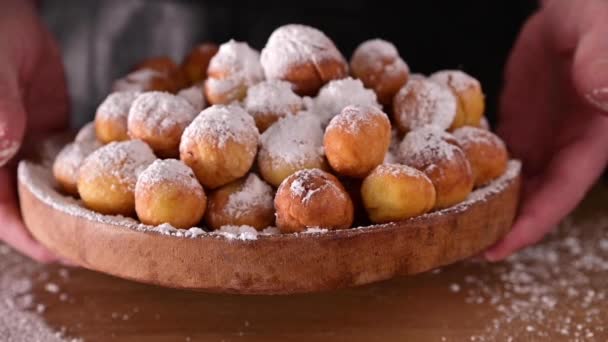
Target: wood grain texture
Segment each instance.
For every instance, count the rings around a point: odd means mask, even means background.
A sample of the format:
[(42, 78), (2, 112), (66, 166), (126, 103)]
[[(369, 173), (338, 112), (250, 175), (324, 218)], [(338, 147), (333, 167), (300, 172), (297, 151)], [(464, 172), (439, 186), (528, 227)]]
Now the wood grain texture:
[(508, 232), (516, 212), (520, 185), (520, 179), (518, 175), (508, 181), (502, 190), (468, 206), (465, 210), (452, 210), (443, 215), (427, 215), (400, 222), (370, 227), (317, 234), (259, 236), (257, 240), (245, 241), (209, 236), (193, 238), (180, 238), (152, 232), (144, 232), (86, 219), (57, 210), (36, 196), (28, 184), (19, 181), (19, 191), (23, 218), (34, 237), (56, 253), (86, 268), (137, 281), (169, 287), (217, 292), (251, 294), (288, 294), (321, 291), (366, 284), (405, 274), (416, 274), (478, 254)]

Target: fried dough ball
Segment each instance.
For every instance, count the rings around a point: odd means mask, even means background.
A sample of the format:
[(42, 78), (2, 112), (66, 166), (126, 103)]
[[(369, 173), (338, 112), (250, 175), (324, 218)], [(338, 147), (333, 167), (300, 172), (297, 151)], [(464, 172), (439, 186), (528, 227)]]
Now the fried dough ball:
[(405, 133), (429, 125), (434, 125), (443, 130), (445, 130), (451, 127), (455, 119), (462, 116), (459, 112), (459, 108), (457, 99), (450, 89), (436, 82), (426, 79), (412, 79), (396, 94), (393, 104), (393, 115), (398, 128)]
[(314, 168), (327, 169), (326, 163), (323, 154), (323, 132), (320, 122), (317, 117), (307, 112), (302, 112), (296, 115), (290, 115), (279, 120), (262, 134), (260, 149), (258, 156), (258, 168), (261, 175), (266, 181), (274, 186), (279, 186), (284, 179), (299, 170)]
[(55, 179), (63, 192), (73, 196), (78, 196), (78, 190), (77, 186), (79, 170), (85, 158), (101, 146), (101, 144), (96, 140), (91, 141), (76, 141), (65, 146), (56, 157), (52, 168), (53, 174)]
[(386, 114), (376, 107), (364, 106), (347, 106), (340, 113), (332, 119), (326, 129), (324, 137), (324, 144), (325, 154), (332, 169), (340, 174), (352, 177), (364, 177), (383, 161), (389, 147), (391, 136), (391, 129), (390, 122)]
[(508, 160), (508, 153), (505, 144), (498, 136), (487, 130), (469, 126), (465, 126), (454, 131), (453, 133), (462, 149), (465, 153), (470, 163), (473, 175), (475, 186), (481, 186), (488, 183), (502, 175), (506, 171)]
[(204, 43), (197, 46), (191, 50), (182, 63), (181, 67), (191, 83), (194, 84), (202, 81), (207, 78), (207, 70), (211, 59), (218, 51), (218, 46), (213, 43)]
[(212, 104), (227, 104), (244, 99), (247, 93), (247, 89), (255, 84), (264, 80), (264, 74), (259, 59), (259, 53), (250, 47), (247, 43), (232, 40), (221, 45), (217, 53), (210, 61), (209, 66), (207, 71), (208, 77), (204, 85), (206, 99)]
[(337, 115), (348, 105), (354, 105), (369, 106), (381, 108), (374, 91), (365, 88), (363, 84), (359, 79), (348, 78), (332, 81), (325, 85), (319, 92), (318, 96), (315, 99), (305, 98), (305, 102), (307, 109), (319, 116), (324, 128), (333, 117)]
[(177, 95), (185, 99), (193, 106), (196, 111), (196, 113), (200, 113), (206, 106), (206, 102), (204, 96), (204, 91), (201, 85), (196, 84), (188, 88), (180, 90)]
[(276, 210), (277, 227), (284, 233), (300, 232), (315, 227), (334, 230), (350, 228), (353, 221), (353, 204), (345, 189), (335, 176), (319, 169), (309, 169), (296, 172), (283, 181), (277, 191), (274, 202)]
[(216, 230), (224, 226), (251, 226), (258, 230), (262, 230), (274, 224), (275, 214), (273, 201), (274, 195), (272, 187), (259, 178), (256, 174), (250, 173), (246, 178), (242, 178), (219, 188), (212, 193), (209, 197), (209, 202), (206, 217), (206, 221), (209, 227)]
[(103, 214), (118, 214), (129, 216), (135, 213), (135, 204), (134, 191), (139, 174), (156, 159), (151, 149), (142, 140), (132, 140), (121, 142), (113, 142), (98, 149), (87, 157), (80, 167), (77, 186), (79, 194), (87, 208)]
[(402, 220), (423, 214), (429, 211), (435, 206), (436, 196), (435, 188), (432, 182), (424, 173), (406, 165), (394, 164), (382, 164), (377, 167), (367, 176), (363, 182), (361, 190), (364, 205), (372, 223), (383, 223)]
[(77, 133), (75, 137), (74, 142), (82, 143), (85, 142), (90, 142), (88, 143), (96, 142), (100, 144), (102, 144), (101, 143), (97, 137), (96, 133), (95, 122), (93, 121), (89, 122), (83, 126), (81, 128)]
[(192, 121), (197, 113), (187, 100), (178, 96), (163, 92), (148, 92), (140, 95), (134, 100), (129, 112), (128, 121), (128, 133), (131, 138), (136, 139), (140, 139), (148, 144), (155, 152), (158, 155), (166, 158), (179, 156), (179, 146), (182, 134), (184, 130)]
[(390, 42), (380, 39), (373, 39), (364, 42), (358, 46), (351, 58), (350, 65), (352, 77), (360, 79), (366, 87), (374, 90), (380, 103), (385, 106), (390, 106), (396, 93), (407, 83), (409, 75), (409, 69), (407, 65), (400, 56), (395, 46)]
[(261, 54), (261, 62), (267, 79), (276, 79), (288, 81), (294, 84), (294, 91), (301, 96), (306, 95), (310, 96), (315, 95), (324, 84), (332, 80), (346, 77), (348, 66), (345, 59), (331, 40), (319, 30), (308, 26), (296, 24), (289, 24), (278, 28), (271, 34)]
[(250, 88), (244, 102), (244, 107), (247, 112), (252, 115), (260, 132), (262, 133), (275, 122), (280, 118), (284, 117), (289, 114), (295, 114), (303, 109), (303, 102), (301, 97), (295, 94), (292, 90), (292, 85), (288, 82), (276, 80), (271, 80), (258, 83)]
[(435, 73), (430, 76), (431, 80), (442, 84), (450, 88), (457, 97), (461, 110), (464, 114), (464, 120), (458, 125), (452, 125), (452, 130), (465, 125), (472, 126), (479, 126), (480, 121), (483, 116), (485, 108), (485, 104), (484, 95), (480, 83), (473, 77), (459, 70), (443, 70)]
[(446, 208), (463, 201), (469, 194), (473, 187), (473, 176), (471, 168), (465, 154), (458, 145), (455, 137), (433, 126), (427, 126), (407, 134), (400, 145), (400, 158), (402, 163), (415, 168), (425, 173), (430, 179), (435, 187), (437, 198), (435, 204), (436, 209)]
[(489, 122), (485, 116), (483, 116), (480, 121), (479, 126), (476, 127), (490, 131), (491, 131), (491, 127)]
[(97, 109), (95, 120), (95, 130), (97, 138), (104, 144), (108, 142), (129, 140), (128, 129), (127, 124), (129, 112), (133, 102), (142, 93), (129, 91), (111, 93), (100, 105)]
[(240, 107), (236, 105), (214, 105), (202, 111), (185, 130), (180, 145), (180, 156), (182, 161), (192, 168), (200, 183), (206, 188), (213, 189), (229, 183), (244, 176), (250, 169), (254, 161), (259, 140), (259, 133), (251, 116)]
[(172, 79), (171, 75), (166, 73), (150, 69), (141, 69), (130, 73), (124, 77), (115, 81), (111, 89), (116, 92), (121, 91), (135, 91), (139, 92), (152, 91), (165, 91), (175, 93), (179, 88), (174, 79)]
[(207, 199), (203, 188), (198, 182), (191, 169), (179, 160), (171, 159), (162, 160), (158, 159), (141, 172), (136, 183), (134, 195), (136, 212), (139, 219), (142, 223), (155, 226), (167, 223), (176, 228), (186, 229), (195, 226), (201, 221), (206, 209)]
[(152, 70), (165, 74), (169, 74), (177, 69), (178, 67), (174, 61), (170, 57), (166, 56), (161, 56), (157, 57), (152, 57), (144, 60), (137, 64), (133, 69), (133, 71), (141, 70), (145, 69)]

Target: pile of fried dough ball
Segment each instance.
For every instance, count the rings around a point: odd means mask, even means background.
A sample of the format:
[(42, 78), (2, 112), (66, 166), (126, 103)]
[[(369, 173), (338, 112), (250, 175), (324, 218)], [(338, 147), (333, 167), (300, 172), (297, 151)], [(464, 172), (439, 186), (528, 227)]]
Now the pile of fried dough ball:
[(246, 43), (231, 40), (219, 46), (207, 42), (193, 49), (179, 66), (165, 56), (142, 61), (131, 73), (113, 83), (113, 92), (98, 106), (95, 121), (83, 127), (73, 142), (64, 147), (55, 160), (53, 174), (62, 191), (80, 198), (87, 208), (103, 214), (137, 217), (143, 224), (156, 225), (166, 224), (185, 229), (199, 225), (215, 230), (228, 226), (249, 226), (259, 230), (275, 225), (282, 233), (305, 231), (310, 228), (343, 229), (352, 227), (355, 217), (364, 216), (364, 222), (383, 223), (402, 220), (456, 205), (466, 199), (474, 188), (484, 186), (504, 173), (509, 155), (502, 140), (490, 131), (484, 116), (484, 96), (479, 81), (460, 70), (443, 70), (428, 76), (412, 74), (394, 45), (381, 39), (366, 40), (354, 51), (349, 64), (332, 41), (323, 32), (308, 26), (292, 24), (276, 28), (260, 53)]

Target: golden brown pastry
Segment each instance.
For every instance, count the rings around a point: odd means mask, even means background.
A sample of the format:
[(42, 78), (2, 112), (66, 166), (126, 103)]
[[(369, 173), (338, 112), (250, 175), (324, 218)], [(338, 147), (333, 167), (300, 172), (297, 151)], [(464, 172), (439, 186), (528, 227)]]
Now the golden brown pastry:
[(385, 106), (390, 106), (396, 93), (407, 83), (409, 75), (409, 69), (407, 65), (400, 56), (395, 46), (390, 42), (380, 39), (372, 39), (364, 42), (357, 47), (351, 58), (350, 64), (351, 74), (356, 78), (360, 79), (366, 87), (374, 90), (380, 103)]
[(272, 187), (259, 178), (256, 174), (251, 173), (246, 177), (223, 186), (214, 191), (209, 197), (209, 202), (206, 217), (206, 221), (209, 227), (216, 230), (224, 226), (248, 226), (256, 228), (258, 230), (262, 230), (274, 224), (275, 214), (273, 201), (274, 195)]
[(170, 74), (150, 69), (140, 69), (130, 73), (122, 78), (115, 81), (112, 86), (112, 90), (115, 92), (132, 91), (140, 92), (151, 91), (165, 91), (175, 93), (180, 87), (176, 84), (176, 80), (172, 78)]
[(257, 83), (261, 82), (264, 78), (264, 74), (259, 59), (259, 53), (250, 47), (247, 43), (232, 40), (221, 45), (217, 53), (210, 61), (209, 66), (207, 71), (208, 77), (204, 85), (206, 98), (210, 104), (227, 104), (244, 99), (247, 93), (247, 89)]
[(412, 79), (400, 90), (394, 98), (393, 107), (393, 115), (397, 126), (401, 131), (405, 133), (409, 131), (418, 129), (427, 125), (433, 125), (443, 130), (450, 128), (455, 120), (462, 116), (459, 112), (459, 108), (457, 99), (450, 89), (436, 82), (426, 79)]
[(324, 137), (324, 144), (325, 154), (330, 165), (337, 173), (352, 177), (364, 177), (383, 161), (389, 147), (391, 136), (391, 129), (390, 122), (386, 114), (376, 107), (364, 106), (347, 106), (340, 113), (332, 119), (326, 129)]
[(284, 180), (278, 189), (274, 200), (276, 211), (277, 226), (282, 233), (301, 232), (308, 228), (343, 229), (351, 227), (353, 220), (353, 204), (348, 194), (336, 177), (319, 169), (309, 169), (296, 172)]
[(85, 158), (80, 168), (77, 185), (79, 194), (87, 208), (103, 214), (118, 214), (129, 216), (135, 213), (135, 203), (134, 192), (137, 179), (140, 173), (157, 158), (150, 148), (141, 139), (121, 142), (113, 142), (100, 148)]
[(134, 139), (140, 139), (148, 144), (155, 152), (158, 156), (167, 158), (179, 156), (179, 146), (182, 134), (184, 130), (192, 121), (197, 113), (190, 103), (184, 98), (164, 92), (148, 92), (140, 95), (134, 100), (129, 112), (128, 121), (128, 135)]
[(469, 126), (465, 126), (454, 131), (453, 133), (462, 149), (465, 153), (470, 163), (473, 175), (475, 186), (481, 186), (499, 177), (505, 172), (508, 161), (508, 153), (505, 144), (498, 136), (487, 130)]
[(458, 125), (452, 125), (452, 130), (465, 125), (472, 126), (479, 126), (482, 117), (485, 109), (485, 104), (484, 95), (480, 83), (473, 77), (459, 70), (443, 70), (432, 74), (429, 78), (434, 81), (444, 85), (450, 88), (456, 96), (464, 114), (464, 119), (462, 123)]
[(197, 114), (201, 112), (206, 106), (206, 101), (204, 97), (204, 90), (202, 85), (196, 84), (190, 87), (180, 90), (177, 95), (187, 100), (195, 109)]
[(435, 204), (436, 209), (446, 208), (465, 200), (473, 188), (473, 176), (470, 164), (461, 148), (457, 144), (456, 137), (433, 126), (427, 126), (408, 133), (403, 140), (400, 146), (400, 161), (425, 173), (432, 182), (435, 187), (437, 197)]
[(317, 97), (313, 99), (305, 98), (305, 104), (308, 110), (318, 116), (322, 123), (324, 128), (334, 116), (339, 114), (347, 105), (356, 105), (369, 106), (381, 108), (374, 91), (365, 88), (363, 84), (360, 80), (347, 77), (347, 78), (331, 81), (321, 88)]
[(365, 207), (371, 221), (375, 223), (382, 223), (402, 220), (423, 214), (429, 211), (435, 206), (436, 196), (435, 188), (432, 182), (424, 173), (406, 165), (394, 164), (382, 164), (375, 168), (363, 181), (361, 192)]
[(95, 122), (93, 121), (89, 122), (83, 126), (81, 128), (77, 133), (75, 137), (74, 142), (78, 142), (80, 143), (87, 142), (91, 143), (96, 142), (100, 144), (101, 144), (96, 134)]
[(180, 161), (173, 159), (162, 160), (158, 159), (141, 172), (136, 183), (134, 194), (135, 198), (135, 207), (138, 218), (142, 223), (155, 226), (169, 223), (172, 227), (185, 229), (193, 227), (201, 221), (206, 209), (207, 200), (203, 188), (198, 182), (191, 169)]
[(123, 141), (129, 139), (127, 123), (128, 119), (129, 111), (134, 100), (141, 93), (130, 91), (111, 93), (100, 105), (97, 109), (95, 119), (95, 131), (97, 139), (103, 143), (107, 143), (115, 141)]
[(302, 98), (294, 93), (292, 89), (292, 85), (288, 82), (276, 80), (271, 80), (259, 83), (249, 88), (248, 92), (243, 104), (246, 111), (253, 116), (260, 133), (262, 133), (275, 122), (280, 118), (284, 117), (289, 114), (295, 114), (303, 109), (303, 103)]
[(214, 105), (202, 111), (184, 131), (180, 146), (180, 159), (192, 168), (200, 183), (206, 188), (213, 189), (229, 183), (244, 176), (250, 169), (254, 161), (259, 140), (259, 133), (252, 117), (240, 107), (236, 105)]
[(194, 84), (203, 81), (207, 78), (207, 71), (210, 60), (217, 52), (219, 48), (215, 43), (204, 43), (197, 46), (191, 50), (182, 63), (181, 67), (191, 83)]
[(79, 142), (74, 142), (67, 145), (62, 149), (55, 159), (52, 169), (54, 177), (63, 192), (73, 196), (78, 196), (78, 191), (77, 186), (79, 170), (82, 163), (85, 158), (101, 146), (101, 144), (95, 140), (91, 141), (81, 141)]
[(174, 61), (170, 57), (166, 56), (161, 56), (155, 57), (148, 58), (142, 61), (136, 65), (133, 69), (133, 71), (142, 70), (146, 69), (149, 70), (153, 70), (165, 74), (169, 74), (177, 69), (178, 67)]
[(279, 186), (284, 179), (299, 170), (313, 168), (327, 168), (323, 152), (323, 131), (318, 117), (306, 112), (302, 112), (295, 115), (290, 115), (279, 120), (262, 134), (260, 148), (258, 156), (258, 167), (261, 175), (266, 181), (274, 186)]
[(314, 28), (305, 25), (289, 24), (278, 28), (272, 33), (261, 54), (261, 62), (267, 79), (276, 79), (288, 81), (294, 84), (294, 91), (301, 96), (308, 95), (315, 95), (324, 84), (332, 80), (346, 77), (348, 69), (347, 63), (332, 41), (322, 32)]

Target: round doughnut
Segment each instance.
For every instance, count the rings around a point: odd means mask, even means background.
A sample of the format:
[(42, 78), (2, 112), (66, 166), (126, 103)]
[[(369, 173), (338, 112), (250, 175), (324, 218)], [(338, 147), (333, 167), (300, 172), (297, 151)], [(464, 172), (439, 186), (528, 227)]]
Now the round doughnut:
[(280, 118), (284, 117), (289, 114), (295, 114), (303, 109), (303, 102), (301, 97), (295, 94), (292, 90), (292, 85), (288, 82), (276, 80), (272, 80), (259, 83), (249, 88), (247, 95), (244, 102), (244, 109), (252, 115), (260, 132), (263, 133), (266, 129)]
[(207, 78), (207, 71), (211, 58), (218, 52), (218, 46), (213, 43), (204, 43), (192, 49), (182, 62), (181, 68), (184, 72), (192, 84), (200, 82)]
[(209, 197), (208, 209), (205, 218), (208, 226), (215, 230), (219, 229), (223, 226), (251, 226), (258, 230), (262, 230), (274, 224), (275, 214), (273, 201), (274, 195), (272, 187), (259, 178), (256, 174), (250, 173), (246, 178), (242, 178), (223, 186), (212, 193)]
[(402, 220), (429, 212), (435, 206), (436, 196), (435, 187), (429, 178), (422, 172), (409, 166), (397, 164), (383, 164), (376, 167), (364, 180), (361, 189), (362, 196), (364, 205), (371, 221), (375, 223), (383, 223)]
[(450, 88), (456, 96), (464, 114), (464, 119), (461, 125), (453, 125), (452, 130), (465, 125), (472, 126), (479, 126), (482, 117), (485, 109), (485, 104), (484, 95), (480, 83), (473, 77), (459, 70), (442, 70), (431, 75), (429, 79), (442, 84)]
[(88, 123), (81, 127), (81, 128), (77, 133), (75, 137), (74, 142), (84, 143), (89, 142), (89, 143), (96, 142), (100, 144), (100, 142), (98, 138), (97, 139), (95, 123), (94, 121)]
[(279, 186), (284, 179), (299, 170), (314, 168), (327, 169), (326, 163), (323, 154), (323, 130), (317, 117), (307, 112), (301, 112), (296, 115), (289, 115), (279, 120), (264, 132), (261, 137), (260, 150), (258, 156), (258, 168), (263, 179), (274, 186)]
[(52, 169), (54, 177), (62, 191), (70, 195), (78, 196), (78, 190), (77, 186), (79, 169), (84, 159), (102, 145), (95, 140), (91, 141), (76, 141), (65, 146), (55, 158)]
[(360, 79), (366, 87), (374, 90), (380, 103), (385, 106), (390, 106), (395, 95), (408, 81), (409, 69), (407, 65), (400, 56), (395, 46), (390, 42), (380, 39), (372, 39), (364, 42), (357, 47), (351, 58), (350, 64), (351, 74), (356, 78)]
[(346, 77), (348, 66), (345, 59), (330, 39), (319, 30), (308, 26), (296, 24), (289, 24), (278, 28), (271, 34), (261, 54), (261, 62), (267, 79), (278, 79), (288, 81), (294, 84), (294, 91), (301, 96), (306, 95), (310, 96), (315, 95), (322, 86), (329, 81)]
[(203, 188), (196, 179), (192, 170), (179, 160), (171, 159), (162, 160), (158, 159), (141, 172), (137, 180), (134, 193), (135, 199), (135, 210), (140, 221), (145, 224), (155, 226), (163, 224), (169, 224), (176, 228), (186, 229), (195, 226), (201, 221), (206, 209), (207, 199)]
[(127, 123), (128, 119), (129, 111), (134, 100), (142, 93), (129, 91), (111, 93), (100, 105), (97, 109), (95, 119), (95, 131), (97, 138), (103, 143), (107, 143), (115, 141), (123, 141), (129, 139)]
[(185, 99), (193, 106), (197, 113), (203, 110), (206, 106), (206, 102), (204, 96), (204, 91), (202, 85), (194, 85), (190, 87), (180, 90), (177, 95)]
[(145, 59), (136, 65), (132, 70), (135, 71), (144, 69), (153, 70), (161, 73), (168, 74), (176, 70), (178, 67), (174, 61), (170, 57), (166, 56), (160, 56), (158, 57), (153, 57)]
[(135, 99), (130, 109), (128, 119), (128, 133), (131, 138), (136, 139), (140, 139), (148, 144), (155, 152), (158, 156), (167, 158), (179, 156), (179, 146), (182, 134), (184, 130), (192, 121), (196, 115), (196, 111), (186, 99), (169, 93), (161, 92), (148, 92), (142, 94)]
[(328, 161), (333, 170), (342, 175), (353, 177), (364, 177), (383, 161), (388, 150), (391, 138), (391, 127), (390, 122), (386, 114), (376, 107), (355, 105), (345, 107), (340, 114), (332, 119), (326, 129), (324, 137), (324, 150)]
[(84, 159), (79, 171), (77, 185), (79, 194), (87, 208), (103, 214), (118, 214), (129, 216), (135, 213), (135, 204), (134, 191), (139, 174), (156, 159), (151, 149), (142, 140), (132, 140), (121, 142), (113, 142), (98, 149)]
[(343, 108), (349, 105), (354, 105), (369, 106), (381, 108), (374, 91), (365, 88), (363, 84), (359, 79), (348, 78), (332, 81), (327, 84), (320, 90), (318, 95), (314, 100), (306, 99), (306, 105), (310, 111), (317, 114), (320, 118), (324, 128), (333, 117), (341, 112)]
[(244, 176), (250, 169), (254, 161), (259, 140), (259, 133), (251, 116), (240, 107), (236, 105), (214, 105), (203, 110), (185, 130), (183, 134), (180, 146), (180, 157), (186, 164), (192, 168), (199, 181), (204, 187), (213, 189), (229, 183)]
[(308, 169), (298, 171), (287, 178), (282, 182), (277, 191), (274, 202), (276, 210), (276, 223), (280, 231), (284, 233), (299, 232), (316, 227), (326, 229), (345, 229), (351, 227), (353, 220), (353, 204), (346, 190), (336, 177), (319, 169)]
[(247, 43), (232, 40), (221, 45), (217, 53), (210, 61), (209, 66), (207, 71), (208, 77), (204, 85), (206, 99), (212, 104), (228, 104), (234, 101), (239, 101), (245, 98), (248, 88), (253, 85), (260, 82), (264, 79), (264, 74), (259, 59), (259, 53), (250, 47)]
[(135, 91), (139, 92), (152, 91), (159, 91), (176, 92), (179, 88), (174, 79), (172, 79), (170, 74), (150, 69), (141, 69), (130, 73), (124, 77), (115, 81), (112, 86), (112, 90), (116, 92), (123, 91)]
[(402, 163), (415, 168), (425, 173), (430, 179), (435, 187), (437, 197), (435, 204), (436, 209), (446, 208), (465, 200), (473, 188), (473, 176), (470, 164), (461, 148), (458, 146), (456, 138), (450, 134), (441, 130), (434, 126), (427, 126), (408, 133), (403, 140), (400, 146), (400, 158)]
[(502, 175), (506, 171), (508, 160), (508, 153), (504, 142), (495, 134), (487, 130), (470, 126), (465, 126), (454, 131), (453, 133), (470, 163), (473, 175), (475, 186), (481, 186)]
[(399, 91), (394, 98), (393, 107), (393, 115), (398, 128), (405, 133), (409, 131), (417, 129), (427, 125), (434, 125), (443, 130), (450, 128), (455, 119), (459, 114), (459, 108), (457, 99), (450, 89), (436, 82), (426, 79), (412, 79), (403, 87)]

